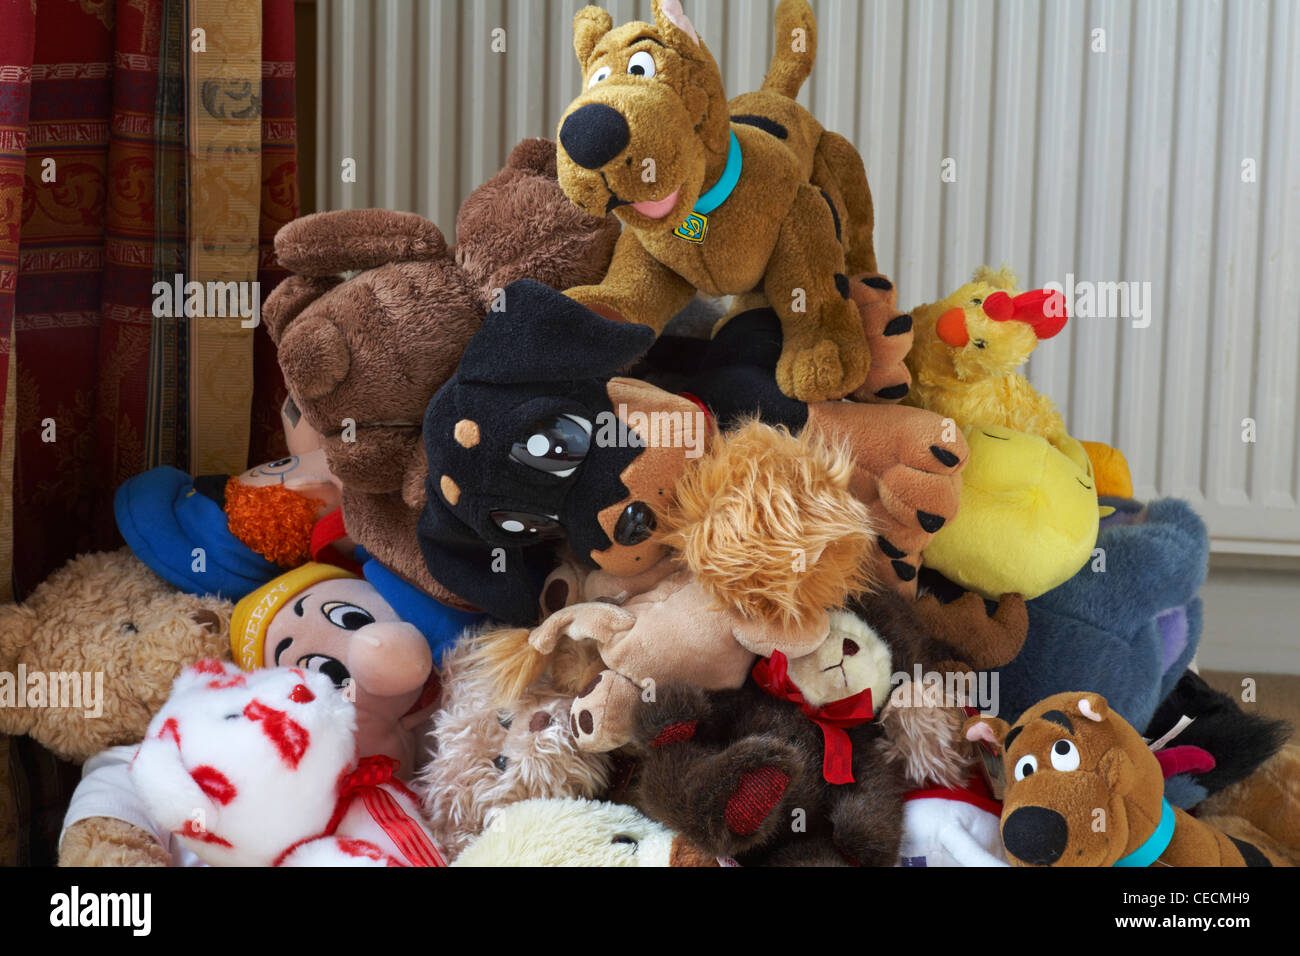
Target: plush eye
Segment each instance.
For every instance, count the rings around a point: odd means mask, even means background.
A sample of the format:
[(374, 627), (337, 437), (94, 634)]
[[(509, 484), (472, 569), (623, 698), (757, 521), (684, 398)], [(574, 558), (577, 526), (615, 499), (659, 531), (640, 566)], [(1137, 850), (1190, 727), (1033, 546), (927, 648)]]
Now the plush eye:
[(490, 515), (493, 522), (503, 531), (515, 535), (543, 538), (563, 536), (563, 529), (556, 517), (517, 511), (493, 511)]
[(637, 51), (630, 57), (627, 70), (629, 74), (649, 78), (654, 76), (656, 71), (655, 61), (649, 51)]
[(611, 844), (628, 844), (632, 845), (634, 849), (638, 846), (638, 841), (632, 836), (624, 834), (618, 834), (611, 838)]
[(983, 299), (979, 297), (975, 297), (970, 300), (970, 304), (974, 306), (982, 305)]
[(592, 87), (608, 78), (612, 69), (608, 66), (601, 66), (592, 76), (588, 84), (588, 88)]
[(1079, 767), (1080, 757), (1077, 747), (1072, 741), (1063, 738), (1054, 742), (1050, 756), (1050, 762), (1055, 770), (1065, 772), (1074, 771)]
[(512, 459), (533, 469), (545, 472), (561, 478), (571, 476), (586, 457), (590, 447), (591, 423), (575, 415), (561, 415), (535, 425), (524, 440), (513, 443), (510, 455)]
[(977, 349), (985, 349), (987, 344), (985, 340), (981, 339), (976, 339), (973, 343)]
[(336, 687), (342, 687), (350, 677), (349, 672), (344, 664), (335, 658), (325, 655), (309, 654), (298, 660), (298, 667), (322, 673), (329, 677)]
[(138, 633), (138, 628), (135, 623), (131, 621), (127, 621), (121, 625), (121, 629), (128, 633)]
[(321, 608), (321, 612), (334, 626), (350, 631), (354, 631), (373, 623), (375, 619), (367, 610), (346, 602), (335, 601), (324, 603)]
[(493, 765), (498, 771), (503, 772), (505, 771), (509, 763), (509, 758), (504, 755), (498, 755), (493, 761)]
[(512, 715), (505, 713), (498, 713), (498, 719), (499, 725), (503, 728), (508, 730), (511, 726), (513, 721)]
[(1021, 781), (1026, 777), (1032, 775), (1037, 769), (1037, 759), (1032, 755), (1026, 755), (1019, 760), (1016, 765), (1014, 771), (1014, 777), (1016, 781)]
[(276, 476), (285, 474), (295, 469), (300, 461), (296, 455), (258, 466), (254, 471), (255, 475)]

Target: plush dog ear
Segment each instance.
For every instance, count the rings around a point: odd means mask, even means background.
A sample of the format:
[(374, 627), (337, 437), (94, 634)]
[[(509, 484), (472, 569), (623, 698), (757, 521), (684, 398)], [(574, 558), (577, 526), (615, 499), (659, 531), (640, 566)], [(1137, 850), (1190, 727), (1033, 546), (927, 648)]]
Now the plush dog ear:
[(574, 48), (581, 70), (586, 73), (587, 63), (595, 46), (603, 36), (609, 32), (614, 25), (610, 12), (590, 4), (578, 11), (573, 20)]
[(683, 10), (680, 0), (654, 0), (652, 7), (655, 23), (663, 39), (668, 45), (686, 52), (686, 43), (699, 47), (701, 42), (697, 31)]
[(1087, 693), (1079, 695), (1076, 705), (1079, 713), (1090, 721), (1099, 723), (1107, 719), (1110, 713), (1107, 701), (1101, 695), (1093, 693)]
[(492, 308), (462, 355), (456, 376), (462, 381), (504, 384), (560, 382), (609, 377), (644, 355), (655, 341), (655, 333), (649, 326), (604, 318), (574, 300), (534, 280), (524, 279), (510, 283), (502, 292), (501, 309)]
[(347, 270), (367, 270), (393, 261), (429, 261), (446, 257), (449, 253), (442, 233), (435, 224), (416, 214), (380, 209), (356, 209), (316, 213), (288, 222), (276, 235), (274, 244), (278, 262), (291, 272), (307, 276), (331, 276)]
[(996, 751), (1001, 751), (1004, 740), (1010, 728), (1008, 724), (999, 718), (980, 715), (968, 719), (963, 726), (963, 736), (970, 741), (988, 744)]

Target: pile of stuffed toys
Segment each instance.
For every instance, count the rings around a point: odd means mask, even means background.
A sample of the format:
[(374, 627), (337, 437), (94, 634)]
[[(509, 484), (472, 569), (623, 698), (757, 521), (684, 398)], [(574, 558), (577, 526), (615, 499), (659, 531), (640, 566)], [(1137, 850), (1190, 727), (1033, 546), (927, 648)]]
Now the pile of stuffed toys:
[[(66, 708), (0, 708), (0, 731), (25, 734), (86, 767), (61, 837), (61, 862), (74, 865), (736, 865), (987, 866), (1289, 865), (1300, 857), (1299, 755), (1285, 726), (1246, 713), (1188, 669), (1198, 644), (1208, 541), (1204, 523), (1180, 500), (1136, 502), (1121, 453), (1071, 436), (1055, 407), (1018, 369), (1069, 321), (1060, 294), (1020, 290), (1011, 271), (982, 268), (943, 301), (911, 306), (876, 266), (871, 195), (860, 155), (794, 101), (814, 62), (816, 26), (804, 0), (782, 0), (775, 13), (776, 53), (760, 90), (726, 101), (717, 65), (676, 0), (656, 0), (653, 23), (616, 24), (595, 6), (576, 14), (573, 43), (586, 80), (551, 141), (526, 139), (460, 209), (453, 242), (423, 217), (377, 209), (319, 213), (288, 224), (276, 238), (278, 261), (292, 272), (264, 305), (290, 395), (283, 412), (291, 456), (232, 477), (150, 470), (117, 491), (116, 518), (127, 548), (73, 559), (0, 623), (0, 670), (104, 672), (102, 716)], [(1097, 833), (1092, 808), (1105, 808), (1111, 825)]]

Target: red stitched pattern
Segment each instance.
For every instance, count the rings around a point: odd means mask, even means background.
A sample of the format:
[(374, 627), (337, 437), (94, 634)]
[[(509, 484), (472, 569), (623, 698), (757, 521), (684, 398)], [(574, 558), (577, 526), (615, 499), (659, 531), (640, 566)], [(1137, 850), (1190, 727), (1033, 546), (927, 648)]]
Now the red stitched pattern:
[(181, 835), (202, 842), (232, 848), (231, 844), (227, 841), (198, 826), (193, 820), (188, 820), (177, 832)]
[(284, 712), (269, 707), (254, 699), (244, 709), (244, 715), (253, 721), (260, 721), (264, 733), (276, 746), (282, 758), (290, 768), (296, 769), (310, 742), (310, 733), (303, 727), (294, 721)]
[(789, 776), (774, 768), (765, 766), (744, 773), (725, 807), (724, 816), (728, 829), (739, 835), (746, 836), (755, 833), (779, 801), (789, 783)]
[(682, 742), (691, 739), (695, 734), (699, 721), (692, 720), (674, 723), (667, 726), (651, 741), (651, 746), (657, 748), (663, 746)]
[(189, 772), (191, 776), (205, 794), (220, 805), (226, 805), (237, 796), (237, 789), (224, 774), (215, 768), (207, 765), (202, 765)]

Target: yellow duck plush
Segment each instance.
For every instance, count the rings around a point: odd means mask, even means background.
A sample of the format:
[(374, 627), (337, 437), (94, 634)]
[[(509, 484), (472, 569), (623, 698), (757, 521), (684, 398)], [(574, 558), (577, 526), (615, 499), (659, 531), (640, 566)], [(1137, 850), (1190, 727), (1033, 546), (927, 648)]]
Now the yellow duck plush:
[(1080, 454), (1090, 459), (1102, 494), (1129, 496), (1133, 493), (1127, 465), (1118, 450), (1099, 443), (1080, 444), (1071, 438), (1053, 401), (1038, 392), (1018, 370), (1041, 341), (1058, 334), (1068, 321), (1063, 294), (1044, 290), (1016, 293), (1017, 278), (1009, 269), (978, 268), (972, 280), (942, 300), (913, 309), (914, 344), (906, 360), (914, 384), (904, 402), (954, 420), (960, 426), (999, 426), (1045, 439), (1077, 464)]

